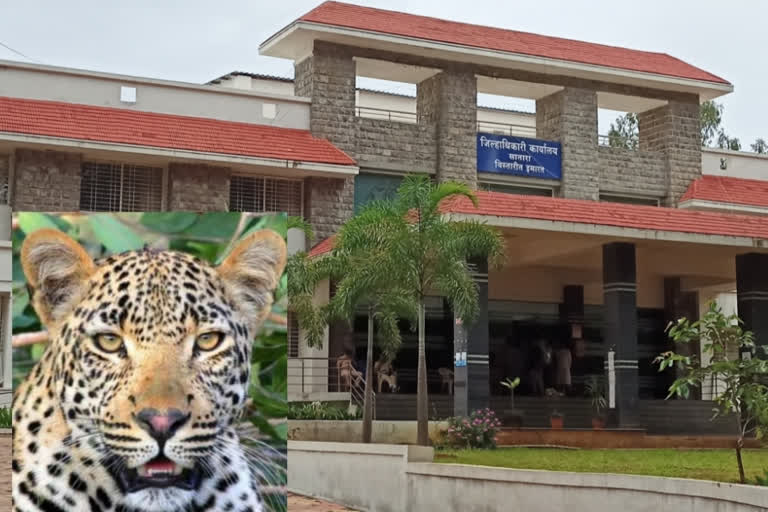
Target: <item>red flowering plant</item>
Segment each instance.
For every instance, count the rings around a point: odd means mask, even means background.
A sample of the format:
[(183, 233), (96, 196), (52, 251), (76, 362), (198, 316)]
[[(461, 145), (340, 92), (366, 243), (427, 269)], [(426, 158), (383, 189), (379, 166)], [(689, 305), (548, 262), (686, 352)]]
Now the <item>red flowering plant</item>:
[(455, 447), (466, 448), (492, 449), (496, 447), (496, 435), (502, 424), (490, 408), (474, 410), (468, 417), (453, 417), (448, 419), (449, 426), (445, 433), (447, 444)]

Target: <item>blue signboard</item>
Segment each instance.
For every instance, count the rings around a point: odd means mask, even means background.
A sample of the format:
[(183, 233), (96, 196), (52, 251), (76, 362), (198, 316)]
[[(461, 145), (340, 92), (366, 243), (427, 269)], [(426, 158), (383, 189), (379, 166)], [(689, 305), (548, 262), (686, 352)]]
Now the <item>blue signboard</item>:
[(561, 146), (559, 142), (512, 136), (483, 133), (477, 133), (477, 171), (547, 179), (561, 179), (562, 174), (561, 165)]

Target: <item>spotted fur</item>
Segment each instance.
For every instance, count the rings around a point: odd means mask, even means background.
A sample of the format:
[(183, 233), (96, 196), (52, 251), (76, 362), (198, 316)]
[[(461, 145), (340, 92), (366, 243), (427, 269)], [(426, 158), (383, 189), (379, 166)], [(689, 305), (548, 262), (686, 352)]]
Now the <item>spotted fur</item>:
[[(286, 250), (283, 239), (270, 231), (256, 232), (240, 242), (218, 268), (183, 253), (147, 250), (125, 253), (94, 262), (78, 244), (55, 230), (41, 230), (29, 236), (22, 247), (22, 261), (36, 311), (50, 332), (50, 342), (42, 358), (15, 393), (13, 405), (13, 511), (18, 512), (104, 511), (131, 512), (262, 511), (256, 478), (249, 466), (234, 428), (246, 401), (250, 367), (251, 339), (270, 309), (273, 293), (285, 265)], [(146, 408), (182, 410), (190, 419), (165, 442), (164, 455), (178, 464), (203, 468), (202, 477), (193, 489), (151, 488), (125, 493), (110, 469), (136, 468), (159, 454), (160, 444), (137, 424), (136, 412)], [(204, 353), (195, 349), (196, 335), (211, 328), (226, 334), (217, 349)], [(116, 353), (106, 353), (94, 342), (94, 336), (104, 330), (119, 333), (125, 345)]]

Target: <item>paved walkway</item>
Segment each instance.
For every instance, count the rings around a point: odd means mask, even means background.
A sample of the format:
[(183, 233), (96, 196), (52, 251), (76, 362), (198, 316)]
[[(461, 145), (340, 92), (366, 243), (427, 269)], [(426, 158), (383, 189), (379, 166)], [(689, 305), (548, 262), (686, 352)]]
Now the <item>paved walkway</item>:
[(11, 466), (11, 436), (0, 436), (0, 511), (11, 511)]
[[(288, 512), (355, 512), (353, 509), (327, 502), (314, 498), (297, 495), (288, 492)], [(0, 508), (1, 511), (6, 509)]]

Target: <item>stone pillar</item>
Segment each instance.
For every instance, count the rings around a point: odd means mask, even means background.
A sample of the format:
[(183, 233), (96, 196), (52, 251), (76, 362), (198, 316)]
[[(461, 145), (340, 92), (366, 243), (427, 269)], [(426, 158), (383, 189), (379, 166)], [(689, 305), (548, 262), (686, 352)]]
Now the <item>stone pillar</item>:
[[(311, 98), (310, 115), (310, 131), (314, 136), (328, 140), (353, 158), (357, 158), (356, 137), (357, 126), (355, 114), (356, 66), (349, 49), (331, 43), (315, 41), (312, 55), (295, 64), (294, 90), (296, 95)], [(343, 223), (352, 216), (354, 209), (354, 177), (338, 180), (313, 178), (306, 181), (305, 192), (307, 206), (305, 216), (315, 229), (319, 240), (336, 233)], [(333, 201), (325, 201), (329, 196)], [(316, 193), (316, 186), (320, 188)]]
[(603, 246), (603, 271), (604, 305), (603, 335), (606, 353), (611, 348), (615, 349), (616, 401), (616, 419), (617, 427), (639, 427), (638, 404), (639, 395), (638, 376), (638, 341), (637, 337), (638, 325), (636, 298), (636, 264), (634, 243), (608, 243)]
[(460, 181), (476, 189), (477, 179), (476, 136), (477, 130), (477, 79), (472, 71), (445, 70), (417, 84), (417, 114), (420, 123), (434, 124), (436, 128), (437, 150), (437, 180), (442, 181)]
[[(736, 256), (737, 302), (738, 313), (744, 324), (744, 329), (753, 332), (756, 345), (768, 346), (768, 253), (748, 253)], [(757, 355), (764, 358), (767, 354), (762, 350), (758, 350)]]
[(698, 97), (692, 96), (688, 102), (674, 101), (670, 100), (667, 105), (638, 114), (639, 146), (640, 151), (658, 151), (664, 155), (666, 167), (666, 195), (664, 199), (665, 206), (674, 206), (693, 180), (702, 176), (701, 162), (700, 119)]
[(229, 204), (230, 168), (209, 166), (201, 164), (171, 163), (169, 167), (168, 192), (168, 211), (228, 211), (234, 206)]
[(489, 377), (489, 328), (488, 305), (488, 268), (487, 261), (478, 261), (470, 264), (472, 275), (478, 287), (479, 313), (475, 322), (470, 326), (465, 325), (460, 318), (456, 317), (454, 323), (454, 416), (464, 416), (475, 410), (489, 407), (490, 394)]
[(579, 199), (599, 200), (599, 177), (597, 127), (597, 99), (595, 90), (567, 87), (562, 90), (536, 101), (536, 120), (537, 138), (559, 141), (562, 145), (562, 178), (560, 190), (560, 197)]

